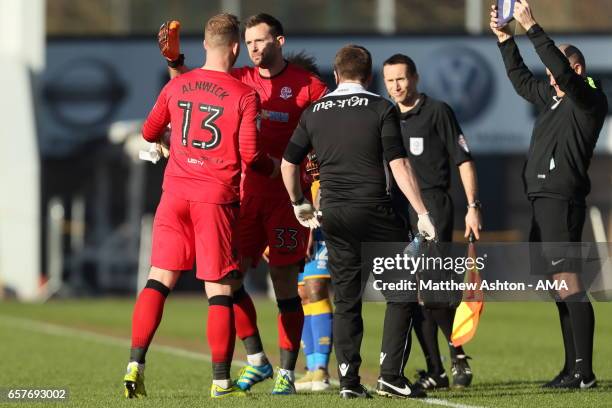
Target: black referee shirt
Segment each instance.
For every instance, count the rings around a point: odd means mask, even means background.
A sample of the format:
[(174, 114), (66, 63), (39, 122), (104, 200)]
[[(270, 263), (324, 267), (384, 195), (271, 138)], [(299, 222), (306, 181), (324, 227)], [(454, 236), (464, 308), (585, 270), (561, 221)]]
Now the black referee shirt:
[(499, 46), (508, 75), (517, 93), (537, 107), (539, 113), (534, 125), (529, 152), (523, 175), (526, 193), (531, 197), (548, 197), (583, 202), (590, 191), (590, 183), (588, 169), (598, 137), (607, 114), (608, 104), (606, 96), (598, 82), (590, 78), (583, 78), (572, 70), (566, 58), (539, 25), (534, 25), (527, 33), (539, 57), (554, 77), (560, 89), (565, 92), (565, 97), (558, 98), (554, 89), (547, 81), (538, 81), (524, 63), (514, 40), (510, 39), (503, 42)]
[(425, 94), (421, 94), (418, 104), (412, 110), (400, 114), (402, 138), (405, 146), (408, 151), (411, 164), (415, 172), (420, 186), (422, 190), (436, 188), (448, 190), (450, 186), (450, 163), (457, 165), (472, 159), (465, 137), (452, 109), (445, 103), (429, 97)]
[(321, 202), (322, 208), (351, 205), (390, 204), (387, 188), (386, 165), (383, 160), (390, 161), (407, 156), (402, 142), (397, 110), (390, 102), (378, 95), (368, 92), (360, 84), (350, 83), (341, 83), (338, 88), (310, 106), (303, 113), (284, 154), (284, 159), (298, 166), (313, 148), (320, 162)]

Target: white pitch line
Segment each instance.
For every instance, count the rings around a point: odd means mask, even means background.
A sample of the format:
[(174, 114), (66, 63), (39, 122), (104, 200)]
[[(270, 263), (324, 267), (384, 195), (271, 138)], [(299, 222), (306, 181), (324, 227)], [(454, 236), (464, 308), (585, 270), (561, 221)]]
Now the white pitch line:
[(469, 405), (458, 403), (451, 402), (447, 400), (435, 398), (426, 398), (422, 400), (417, 400), (428, 404), (437, 405), (455, 408), (485, 408), (487, 407)]
[[(78, 338), (97, 342), (102, 344), (111, 345), (127, 348), (131, 347), (131, 342), (126, 339), (96, 333), (85, 330), (79, 329), (28, 319), (0, 315), (0, 322), (6, 323), (15, 327), (36, 332), (58, 336)], [(160, 345), (152, 345), (152, 349), (168, 354), (195, 360), (210, 362), (212, 357), (208, 354), (190, 351), (172, 346)], [(456, 408), (486, 408), (481, 406), (475, 406), (457, 403), (442, 399), (432, 398), (426, 398), (424, 399), (413, 399), (416, 401), (428, 404)], [(246, 361), (234, 360), (233, 363), (239, 366), (244, 366), (248, 364)], [(338, 380), (331, 380), (332, 384), (339, 386)]]
[[(79, 338), (98, 342), (103, 344), (112, 345), (128, 348), (131, 346), (131, 342), (126, 339), (96, 333), (85, 330), (72, 328), (64, 326), (28, 319), (5, 316), (0, 316), (0, 320), (20, 328), (41, 333), (60, 336)], [(195, 360), (211, 362), (211, 356), (204, 353), (195, 352), (171, 346), (153, 344), (150, 348), (169, 354)], [(242, 366), (248, 365), (243, 361), (234, 361), (235, 365)]]

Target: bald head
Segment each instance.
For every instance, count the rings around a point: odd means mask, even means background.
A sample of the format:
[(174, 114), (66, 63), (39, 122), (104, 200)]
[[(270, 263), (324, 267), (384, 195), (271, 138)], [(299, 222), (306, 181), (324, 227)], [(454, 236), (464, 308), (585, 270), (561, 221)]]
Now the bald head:
[(577, 64), (580, 64), (582, 67), (582, 71), (585, 72), (586, 70), (586, 64), (584, 56), (580, 50), (576, 47), (572, 45), (568, 44), (562, 44), (558, 46), (558, 47), (561, 52), (566, 56), (572, 68)]

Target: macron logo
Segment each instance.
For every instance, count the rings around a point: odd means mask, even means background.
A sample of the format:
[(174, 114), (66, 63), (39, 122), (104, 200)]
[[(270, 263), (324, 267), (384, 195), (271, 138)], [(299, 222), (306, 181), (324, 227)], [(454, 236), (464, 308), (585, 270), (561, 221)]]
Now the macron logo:
[(382, 365), (387, 354), (383, 352), (381, 352), (380, 355), (380, 365)]
[(340, 372), (343, 377), (347, 375), (346, 374), (350, 366), (348, 364), (344, 363), (342, 363), (341, 365), (340, 363), (339, 370)]

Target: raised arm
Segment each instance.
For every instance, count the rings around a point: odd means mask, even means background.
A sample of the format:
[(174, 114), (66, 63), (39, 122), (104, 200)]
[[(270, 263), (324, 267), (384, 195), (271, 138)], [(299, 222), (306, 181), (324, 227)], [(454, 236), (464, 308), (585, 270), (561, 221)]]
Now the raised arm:
[(172, 79), (190, 70), (184, 64), (184, 55), (180, 53), (180, 42), (179, 38), (180, 22), (176, 20), (164, 22), (161, 26), (158, 33), (158, 44), (161, 54), (165, 58), (168, 65), (168, 72), (171, 80)]
[(496, 36), (498, 40), (498, 44), (506, 70), (508, 76), (516, 92), (522, 97), (529, 102), (535, 104), (541, 109), (547, 105), (554, 94), (554, 90), (544, 81), (537, 80), (525, 64), (508, 26), (498, 27), (497, 8), (494, 4), (491, 9), (490, 28)]
[(529, 3), (525, 0), (515, 2), (515, 18), (527, 32), (529, 38), (533, 44), (536, 52), (543, 63), (548, 69), (554, 78), (557, 85), (567, 96), (573, 100), (578, 107), (585, 110), (592, 110), (600, 106), (601, 98), (601, 92), (597, 90), (596, 86), (593, 80), (584, 75), (585, 66), (582, 66), (580, 73), (573, 67), (564, 53), (557, 47), (553, 41), (538, 24), (534, 17)]

